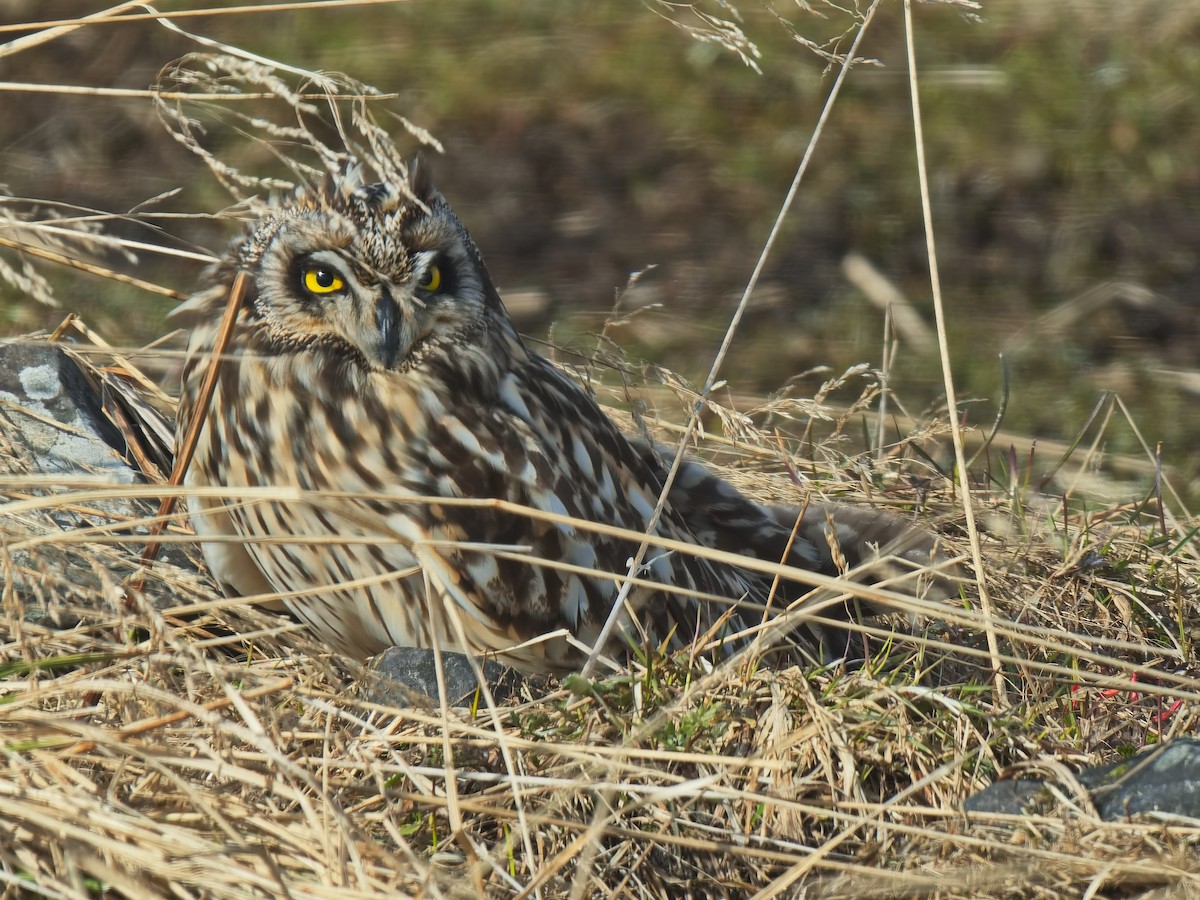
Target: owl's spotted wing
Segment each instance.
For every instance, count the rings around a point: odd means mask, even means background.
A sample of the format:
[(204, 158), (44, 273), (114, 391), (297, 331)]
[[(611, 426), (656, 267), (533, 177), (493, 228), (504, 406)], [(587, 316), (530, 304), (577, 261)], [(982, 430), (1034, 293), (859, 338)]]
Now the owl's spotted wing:
[[(437, 495), (499, 499), (560, 517), (603, 523), (640, 533), (650, 522), (666, 475), (659, 460), (634, 448), (588, 394), (545, 360), (532, 354), (513, 354), (521, 361), (498, 379), (494, 391), (471, 395), (469, 403), (454, 400), (463, 395), (448, 390), (439, 399), (441, 414), (427, 423), (425, 467)], [(490, 507), (444, 506), (425, 525), (446, 541), (436, 550), (459, 593), (505, 636), (528, 640), (555, 629), (564, 629), (583, 645), (592, 644), (606, 619), (639, 543), (569, 523)], [(677, 630), (689, 637), (697, 626), (702, 607), (672, 591), (672, 587), (715, 595), (736, 602), (747, 594), (750, 582), (738, 570), (725, 571), (701, 559), (652, 549), (639, 576), (662, 587), (641, 586), (630, 592), (629, 607), (660, 637)], [(685, 520), (669, 505), (654, 533), (680, 541), (694, 542)], [(570, 668), (581, 660), (577, 651), (559, 646), (544, 648), (552, 668)], [(453, 383), (454, 374), (446, 372), (430, 381)]]

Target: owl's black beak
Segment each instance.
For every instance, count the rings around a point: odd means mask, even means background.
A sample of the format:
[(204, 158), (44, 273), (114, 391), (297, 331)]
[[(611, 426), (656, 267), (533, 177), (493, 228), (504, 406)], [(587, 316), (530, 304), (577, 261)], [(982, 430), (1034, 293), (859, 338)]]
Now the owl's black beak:
[(401, 330), (401, 314), (398, 305), (388, 290), (384, 288), (376, 306), (375, 315), (380, 341), (380, 354), (381, 360), (386, 368), (393, 368), (400, 350)]

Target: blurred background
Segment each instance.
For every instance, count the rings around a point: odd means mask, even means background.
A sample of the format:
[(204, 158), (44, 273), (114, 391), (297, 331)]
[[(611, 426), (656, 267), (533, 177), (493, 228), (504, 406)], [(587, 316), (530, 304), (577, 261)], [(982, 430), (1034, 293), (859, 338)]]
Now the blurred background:
[[(436, 182), (472, 232), (523, 333), (562, 344), (587, 339), (614, 314), (653, 306), (607, 333), (628, 353), (702, 382), (813, 130), (837, 69), (819, 52), (847, 50), (858, 22), (853, 2), (739, 0), (743, 55), (678, 27), (712, 28), (686, 5), (629, 0), (444, 0), (176, 18), (177, 26), (299, 67), (340, 71), (399, 96), (392, 108), (436, 135), (446, 152), (431, 160)], [(1004, 395), (1002, 353), (1010, 375), (1004, 431), (1045, 441), (1074, 439), (1105, 391), (1116, 391), (1149, 443), (1164, 441), (1164, 457), (1185, 489), (1196, 476), (1200, 420), (1200, 3), (1164, 0), (984, 0), (979, 10), (931, 2), (914, 8), (935, 228), (956, 381), (969, 423), (989, 427)], [(815, 391), (823, 375), (802, 375), (819, 366), (880, 365), (884, 352), (884, 300), (890, 293), (917, 318), (901, 332), (889, 380), (904, 407), (915, 414), (938, 406), (943, 391), (936, 349), (920, 326), (933, 321), (913, 140), (901, 2), (884, 0), (859, 52), (873, 61), (851, 72), (723, 371), (741, 394)], [(146, 97), (32, 91), (21, 84), (145, 90), (164, 64), (201, 47), (151, 20), (86, 26), (38, 43), (29, 24), (0, 33), (1, 71), (0, 140), (0, 180), (11, 195), (116, 212), (146, 209), (217, 213), (231, 202), (203, 164), (168, 136)], [(0, 284), (0, 336), (49, 327), (76, 311), (114, 344), (137, 346), (164, 335), (172, 300), (38, 263), (58, 294), (56, 310)], [(106, 8), (89, 0), (4, 0), (0, 26), (75, 17)], [(236, 229), (214, 218), (159, 221), (178, 245), (220, 250)], [(113, 266), (186, 292), (200, 266), (144, 254), (137, 264), (111, 259)], [(1108, 453), (1140, 455), (1133, 431), (1117, 412), (1102, 435)], [(121, 222), (106, 227), (139, 240), (157, 240), (145, 226)], [(725, 21), (736, 18), (729, 5), (715, 1), (696, 7)], [(161, 2), (160, 12), (200, 9), (199, 3)]]

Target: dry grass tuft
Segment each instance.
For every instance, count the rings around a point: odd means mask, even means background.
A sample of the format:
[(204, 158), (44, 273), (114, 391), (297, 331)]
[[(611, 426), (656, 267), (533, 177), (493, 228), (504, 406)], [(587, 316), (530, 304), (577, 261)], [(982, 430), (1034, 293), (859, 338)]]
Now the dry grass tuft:
[[(775, 670), (738, 659), (711, 671), (686, 658), (646, 654), (628, 675), (537, 686), (495, 708), (389, 708), (369, 701), (369, 674), (324, 652), (303, 630), (257, 606), (223, 599), (196, 573), (182, 524), (167, 529), (173, 562), (156, 564), (137, 595), (120, 586), (136, 567), (156, 487), (124, 487), (121, 495), (145, 498), (146, 521), (105, 511), (115, 490), (35, 476), (13, 444), (0, 514), (6, 536), (2, 732), (7, 770), (0, 782), (0, 811), (11, 839), (0, 845), (0, 871), (12, 886), (46, 895), (336, 896), (421, 893), (434, 896), (719, 896), (805, 887), (826, 897), (932, 893), (942, 896), (1067, 896), (1101, 883), (1128, 891), (1195, 885), (1195, 827), (1158, 821), (1101, 823), (1067, 772), (1194, 729), (1194, 556), (1182, 549), (1182, 524), (1164, 539), (1157, 509), (1043, 509), (982, 487), (974, 498), (989, 528), (984, 544), (1012, 706), (997, 707), (971, 585), (963, 584), (961, 603), (922, 606), (916, 627), (867, 624), (892, 639), (863, 667)], [(950, 488), (908, 440), (869, 465), (842, 449), (865, 410), (846, 411), (804, 445), (759, 431), (759, 442), (716, 441), (732, 477), (780, 487), (793, 479), (844, 501), (916, 510), (957, 549), (961, 524)], [(957, 805), (1000, 775), (1031, 768), (1052, 774), (1061, 798), (1029, 817), (965, 817)]]

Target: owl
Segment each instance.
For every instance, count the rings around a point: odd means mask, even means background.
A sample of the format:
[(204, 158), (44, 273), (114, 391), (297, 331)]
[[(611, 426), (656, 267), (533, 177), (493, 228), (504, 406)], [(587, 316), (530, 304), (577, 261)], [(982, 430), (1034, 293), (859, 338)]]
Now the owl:
[[(198, 398), (232, 282), (239, 271), (247, 276), (231, 342), (220, 360), (214, 392), (185, 485), (222, 490), (191, 495), (187, 506), (212, 574), (228, 595), (274, 594), (334, 650), (362, 659), (394, 644), (492, 654), (524, 671), (567, 672), (577, 668), (597, 643), (640, 544), (631, 532), (832, 572), (830, 557), (804, 536), (792, 538), (793, 519), (751, 501), (695, 460), (684, 462), (657, 520), (654, 515), (670, 463), (656, 446), (626, 437), (583, 387), (521, 341), (471, 237), (419, 163), (381, 173), (353, 161), (315, 183), (273, 200), (175, 313), (192, 327), (182, 381), (177, 437), (200, 412)], [(684, 645), (701, 635), (735, 635), (796, 595), (795, 584), (773, 591), (771, 578), (674, 549), (648, 548), (602, 650), (617, 657), (646, 639)], [(572, 519), (625, 529), (590, 530)]]

